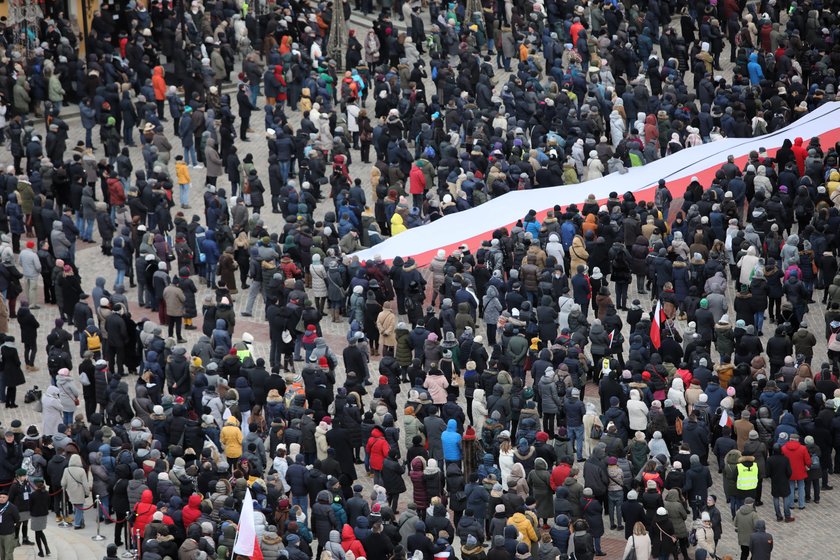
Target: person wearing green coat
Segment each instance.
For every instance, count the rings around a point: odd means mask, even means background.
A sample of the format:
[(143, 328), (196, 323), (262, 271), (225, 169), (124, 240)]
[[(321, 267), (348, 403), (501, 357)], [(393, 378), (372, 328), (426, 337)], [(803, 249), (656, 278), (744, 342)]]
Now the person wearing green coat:
[(30, 109), (31, 98), (30, 95), (30, 86), (26, 79), (25, 75), (22, 72), (18, 77), (13, 88), (13, 104), (15, 112), (24, 115), (28, 113)]
[(60, 111), (63, 101), (64, 101), (65, 91), (60, 82), (58, 71), (54, 71), (48, 81), (48, 98), (56, 111)]
[(554, 504), (553, 502), (554, 494), (551, 487), (550, 479), (551, 475), (546, 460), (539, 456), (535, 461), (533, 470), (528, 474), (527, 479), (528, 485), (536, 501), (536, 512), (538, 516), (544, 524), (554, 517)]
[(755, 529), (755, 525), (759, 518), (758, 514), (755, 510), (753, 498), (747, 498), (742, 506), (738, 510), (735, 516), (734, 522), (738, 536), (738, 543), (741, 548), (742, 558), (749, 554), (750, 541)]
[(524, 362), (528, 352), (529, 344), (528, 339), (517, 329), (513, 329), (514, 336), (510, 338), (506, 352), (507, 357), (511, 359), (511, 376), (517, 376), (524, 377), (524, 369), (523, 371)]
[(731, 358), (734, 351), (734, 332), (730, 323), (728, 314), (723, 314), (715, 326), (714, 333), (715, 347), (720, 356), (720, 361), (724, 363), (724, 358)]
[(664, 506), (668, 514), (669, 519), (673, 525), (674, 529), (674, 535), (678, 540), (679, 546), (684, 558), (688, 558), (688, 530), (686, 524), (686, 520), (688, 516), (688, 512), (677, 489), (673, 488), (665, 493)]
[(395, 334), (397, 341), (395, 353), (395, 359), (404, 372), (407, 367), (411, 364), (413, 356), (411, 346), (408, 326), (403, 322), (399, 322), (395, 330)]

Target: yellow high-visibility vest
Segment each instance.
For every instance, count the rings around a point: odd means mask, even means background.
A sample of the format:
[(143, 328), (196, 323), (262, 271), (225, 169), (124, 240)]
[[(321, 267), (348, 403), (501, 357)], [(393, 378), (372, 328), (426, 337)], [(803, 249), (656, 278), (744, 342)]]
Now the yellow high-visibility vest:
[(742, 490), (747, 491), (756, 489), (759, 482), (758, 466), (754, 463), (751, 468), (741, 464), (737, 464), (738, 474), (736, 486), (737, 490)]

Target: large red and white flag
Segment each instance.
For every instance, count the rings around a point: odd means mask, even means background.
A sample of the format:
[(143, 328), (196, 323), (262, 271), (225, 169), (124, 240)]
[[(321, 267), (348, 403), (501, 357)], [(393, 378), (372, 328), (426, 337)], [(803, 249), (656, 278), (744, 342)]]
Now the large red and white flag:
[(654, 312), (650, 330), (650, 338), (653, 345), (657, 349), (659, 349), (661, 345), (661, 333), (662, 325), (665, 320), (665, 315), (661, 305), (661, 300), (657, 300), (657, 305)]
[(239, 554), (254, 560), (263, 560), (263, 556), (261, 551), (256, 533), (255, 526), (253, 500), (251, 496), (250, 489), (246, 487), (246, 492), (240, 514), (240, 521), (236, 538), (233, 549), (233, 554)]
[(681, 197), (695, 176), (704, 186), (714, 182), (716, 172), (729, 155), (735, 156), (735, 163), (741, 167), (746, 166), (751, 151), (765, 148), (771, 157), (786, 139), (797, 137), (810, 138), (817, 136), (823, 146), (832, 145), (840, 139), (840, 102), (830, 102), (823, 105), (782, 129), (769, 135), (749, 139), (731, 138), (685, 149), (640, 167), (631, 167), (625, 175), (612, 174), (576, 185), (565, 185), (510, 192), (471, 209), (447, 215), (429, 224), (409, 229), (371, 248), (357, 252), (356, 256), (362, 261), (379, 257), (388, 262), (397, 256), (413, 258), (419, 267), (428, 265), (441, 248), (448, 254), (465, 243), (474, 255), (483, 241), (490, 239), (493, 231), (499, 228), (510, 228), (531, 210), (537, 211), (537, 220), (543, 220), (547, 212), (556, 205), (564, 208), (573, 203), (580, 205), (589, 193), (602, 204), (616, 188), (617, 182), (621, 183), (623, 191), (633, 192), (637, 200), (652, 200), (659, 180), (664, 179), (675, 200)]

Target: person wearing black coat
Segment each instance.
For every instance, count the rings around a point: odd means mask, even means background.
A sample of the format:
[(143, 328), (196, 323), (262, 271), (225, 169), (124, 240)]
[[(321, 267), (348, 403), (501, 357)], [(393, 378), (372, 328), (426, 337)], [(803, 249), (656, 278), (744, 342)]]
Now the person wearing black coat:
[(598, 446), (592, 452), (591, 456), (584, 462), (583, 471), (585, 486), (590, 489), (595, 497), (601, 499), (605, 498), (607, 493), (607, 487), (609, 483), (609, 479), (606, 466), (605, 451)]
[(344, 349), (342, 354), (345, 370), (347, 372), (354, 372), (359, 379), (367, 380), (367, 375), (368, 371), (364, 356), (364, 355), (358, 347), (354, 338)]
[(28, 302), (24, 301), (17, 313), (17, 320), (21, 330), (21, 341), (24, 347), (24, 361), (28, 370), (34, 369), (36, 352), (37, 352), (37, 334), (40, 324), (30, 310)]
[(362, 544), (366, 553), (369, 558), (390, 558), (394, 549), (394, 545), (390, 538), (385, 533), (382, 523), (374, 523), (371, 530), (370, 534), (362, 540)]
[(712, 480), (709, 468), (701, 463), (701, 459), (694, 453), (690, 459), (690, 468), (685, 471), (685, 482), (683, 488), (683, 494), (687, 499), (692, 509), (693, 519), (699, 519), (706, 502), (708, 495), (708, 491), (712, 484)]
[(381, 473), (383, 486), (385, 488), (389, 506), (396, 510), (399, 500), (399, 495), (406, 491), (406, 487), (403, 475), (405, 472), (405, 467), (398, 461), (398, 450), (392, 448), (384, 460)]
[[(266, 403), (267, 392), (273, 387), (268, 387), (270, 375), (265, 368), (265, 360), (259, 357), (256, 362), (256, 366), (248, 372), (248, 381), (253, 393), (253, 403), (264, 407)], [(280, 376), (274, 376), (281, 379)]]
[(348, 499), (352, 495), (351, 486), (357, 475), (355, 470), (354, 455), (351, 432), (343, 425), (335, 425), (328, 431), (326, 436), (328, 445), (334, 455), (335, 460), (339, 463), (341, 474), (340, 478), (345, 499)]
[(684, 425), (682, 437), (683, 443), (687, 444), (691, 453), (698, 456), (701, 464), (706, 465), (707, 463), (710, 439), (708, 427), (704, 423), (698, 422), (696, 414), (690, 414), (687, 421)]
[(581, 501), (583, 516), (589, 527), (589, 532), (593, 538), (596, 555), (603, 556), (600, 543), (601, 538), (604, 534), (603, 509), (602, 503), (594, 497), (593, 489), (586, 487), (583, 491), (583, 496)]
[(636, 522), (640, 522), (646, 525), (647, 523), (646, 515), (644, 506), (638, 500), (638, 493), (634, 490), (630, 490), (627, 494), (627, 499), (621, 504), (621, 512), (625, 534), (625, 538), (629, 538), (633, 533), (633, 528)]
[(667, 510), (663, 507), (659, 507), (649, 529), (649, 533), (651, 540), (653, 557), (660, 558), (667, 558), (676, 553), (676, 538), (673, 524), (668, 516)]
[(240, 141), (248, 141), (247, 134), (250, 128), (250, 121), (252, 112), (257, 109), (251, 102), (245, 84), (241, 84), (237, 96), (237, 100), (239, 109), (240, 125)]
[(312, 532), (319, 543), (318, 548), (318, 557), (329, 539), (330, 531), (335, 530), (337, 531), (341, 529), (339, 525), (333, 509), (331, 506), (332, 498), (328, 490), (320, 490), (317, 495), (316, 502), (313, 506), (311, 512)]
[(21, 366), (21, 361), (15, 343), (14, 337), (6, 335), (0, 350), (0, 359), (3, 365), (3, 378), (5, 386), (5, 405), (6, 409), (13, 408), (19, 407), (15, 402), (17, 393), (17, 387), (25, 383), (25, 379)]
[(449, 498), (448, 508), (454, 511), (454, 525), (457, 526), (466, 508), (465, 479), (459, 463), (453, 462), (447, 465), (446, 470), (446, 487)]
[(780, 445), (776, 443), (773, 447), (772, 453), (766, 462), (766, 472), (767, 476), (770, 480), (772, 497), (777, 521), (788, 520), (794, 519), (791, 515), (792, 496), (789, 481), (792, 474), (792, 468), (788, 457), (782, 454)]
[(773, 548), (773, 536), (766, 532), (766, 522), (760, 519), (755, 522), (755, 528), (753, 533), (750, 537), (750, 551), (752, 560), (770, 560)]
[[(423, 555), (423, 560), (433, 560), (435, 552), (435, 548), (432, 542), (426, 535), (426, 524), (420, 519), (415, 522), (415, 533), (407, 538), (406, 545), (406, 549), (409, 557), (413, 557), (414, 551), (420, 551)], [(501, 550), (504, 550), (504, 540), (502, 536)], [(497, 542), (494, 539), (494, 548)], [(507, 556), (504, 560), (510, 560)], [(503, 560), (501, 558), (497, 560)]]

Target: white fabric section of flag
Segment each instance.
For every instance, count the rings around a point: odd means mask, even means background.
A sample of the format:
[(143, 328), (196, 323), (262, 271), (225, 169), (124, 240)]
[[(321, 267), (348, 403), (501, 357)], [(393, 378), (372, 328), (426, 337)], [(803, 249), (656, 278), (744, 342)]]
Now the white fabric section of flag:
[(250, 489), (246, 487), (246, 493), (243, 500), (242, 508), (240, 514), (240, 521), (236, 541), (233, 548), (233, 553), (249, 557), (253, 555), (256, 540), (256, 533), (254, 519), (254, 515), (253, 500), (251, 496)]
[[(731, 138), (685, 149), (641, 167), (630, 168), (625, 175), (612, 174), (580, 184), (513, 191), (470, 210), (449, 215), (429, 224), (408, 230), (372, 248), (355, 253), (363, 261), (379, 256), (388, 262), (397, 256), (413, 256), (420, 267), (429, 263), (439, 248), (454, 250), (461, 243), (467, 243), (474, 253), (482, 240), (496, 229), (509, 226), (525, 216), (531, 208), (541, 213), (555, 205), (581, 204), (590, 193), (598, 200), (606, 200), (611, 192), (638, 192), (655, 187), (659, 179), (664, 178), (668, 183), (684, 181), (695, 175), (712, 174), (704, 179), (704, 185), (709, 183), (715, 170), (721, 166), (730, 154), (738, 158), (746, 157), (753, 150), (764, 148), (772, 152), (781, 147), (785, 139), (804, 138), (826, 135), (822, 145), (832, 144), (840, 138), (840, 102), (827, 103), (779, 131), (760, 137), (748, 139)], [(674, 196), (682, 196), (682, 190), (678, 189)]]

